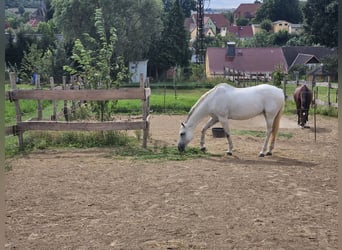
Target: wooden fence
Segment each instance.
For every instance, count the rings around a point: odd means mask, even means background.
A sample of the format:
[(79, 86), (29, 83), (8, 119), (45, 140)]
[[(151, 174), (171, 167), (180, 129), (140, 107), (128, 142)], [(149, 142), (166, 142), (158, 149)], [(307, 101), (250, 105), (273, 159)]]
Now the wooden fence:
[[(23, 133), (30, 130), (55, 131), (100, 131), (123, 130), (143, 130), (143, 142), (142, 146), (146, 149), (150, 123), (150, 118), (149, 114), (150, 110), (149, 99), (151, 91), (147, 80), (146, 87), (141, 76), (140, 88), (134, 88), (104, 89), (89, 90), (82, 89), (78, 90), (72, 89), (59, 89), (43, 90), (39, 88), (31, 90), (25, 90), (17, 89), (16, 82), (16, 77), (15, 73), (10, 73), (11, 90), (5, 93), (5, 99), (14, 102), (16, 114), (16, 125), (5, 128), (5, 134), (18, 136), (20, 150), (24, 149), (23, 137)], [(94, 101), (117, 100), (122, 100), (125, 99), (138, 99), (142, 100), (142, 115), (141, 119), (126, 121), (111, 121), (101, 122), (97, 121), (93, 122), (86, 122), (56, 121), (54, 115), (50, 116), (52, 120), (42, 120), (42, 113), (41, 100), (49, 100), (54, 103), (58, 100), (73, 100)], [(37, 100), (38, 104), (38, 117), (36, 120), (22, 121), (20, 105), (19, 100)], [(54, 106), (54, 112), (56, 110)]]

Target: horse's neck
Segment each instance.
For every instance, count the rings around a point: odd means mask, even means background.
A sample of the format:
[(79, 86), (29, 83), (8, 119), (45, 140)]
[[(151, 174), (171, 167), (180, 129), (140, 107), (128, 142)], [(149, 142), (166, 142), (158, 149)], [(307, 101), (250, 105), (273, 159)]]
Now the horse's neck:
[(194, 128), (200, 123), (202, 119), (208, 115), (208, 113), (204, 105), (202, 104), (206, 101), (202, 101), (200, 104), (195, 107), (194, 108), (191, 113), (188, 117), (187, 122), (187, 126)]

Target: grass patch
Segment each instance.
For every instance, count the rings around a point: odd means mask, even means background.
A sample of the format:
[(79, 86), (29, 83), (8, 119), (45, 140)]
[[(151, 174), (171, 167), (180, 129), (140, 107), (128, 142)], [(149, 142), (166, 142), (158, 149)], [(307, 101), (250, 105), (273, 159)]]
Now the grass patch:
[(33, 131), (24, 133), (24, 151), (20, 153), (18, 148), (17, 137), (11, 137), (10, 140), (6, 140), (6, 157), (9, 158), (21, 153), (26, 154), (38, 150), (42, 150), (60, 148), (92, 148), (97, 147), (108, 148), (112, 150), (111, 155), (117, 157), (130, 157), (137, 160), (179, 161), (203, 157), (203, 158), (217, 156), (219, 155), (207, 153), (203, 153), (200, 149), (188, 147), (185, 153), (180, 154), (175, 146), (165, 146), (155, 145), (151, 146), (146, 149), (142, 148), (139, 138), (129, 136), (124, 132), (117, 131), (103, 132), (40, 132)]
[(169, 161), (182, 161), (192, 159), (204, 158), (213, 157), (220, 157), (221, 155), (206, 153), (202, 152), (199, 148), (189, 147), (186, 149), (184, 153), (179, 153), (178, 149), (174, 146), (166, 146), (158, 147), (156, 146), (152, 147), (148, 147), (146, 150), (139, 145), (138, 147), (134, 146), (134, 147), (115, 148), (112, 155), (126, 157), (130, 157), (136, 160), (146, 160)]

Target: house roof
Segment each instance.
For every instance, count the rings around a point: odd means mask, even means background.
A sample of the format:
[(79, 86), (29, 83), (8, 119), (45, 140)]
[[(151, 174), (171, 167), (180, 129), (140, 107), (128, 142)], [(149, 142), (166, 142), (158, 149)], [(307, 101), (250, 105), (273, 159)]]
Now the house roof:
[[(207, 23), (210, 18), (212, 20), (216, 27), (216, 28), (220, 29), (223, 27), (228, 27), (230, 24), (229, 20), (222, 14), (204, 14), (204, 23)], [(197, 14), (192, 14), (192, 17), (189, 19), (193, 20), (191, 21), (196, 24), (197, 16)]]
[(216, 28), (221, 29), (223, 27), (228, 27), (230, 24), (229, 20), (222, 14), (205, 14), (205, 17), (210, 17), (211, 19), (214, 23), (216, 27)]
[(283, 52), (288, 68), (292, 65), (299, 53), (300, 54), (307, 54), (315, 56), (318, 60), (320, 60), (324, 57), (335, 54), (337, 54), (337, 49), (335, 48), (320, 47), (304, 46), (293, 46), (289, 47), (282, 47)]
[(289, 68), (289, 69), (296, 65), (301, 65), (311, 63), (318, 63), (321, 61), (314, 55), (299, 53)]
[(235, 50), (236, 52), (234, 57), (226, 57), (226, 52), (227, 48), (212, 48), (207, 48), (207, 60), (210, 74), (223, 74), (225, 68), (233, 69), (237, 71), (253, 73), (267, 73), (275, 71), (275, 65), (283, 65), (287, 72), (287, 67), (283, 52), (281, 48), (236, 48)]
[(233, 34), (238, 38), (248, 38), (253, 37), (253, 30), (251, 26), (229, 26), (227, 31)]
[(244, 17), (248, 18), (255, 17), (257, 11), (260, 7), (262, 5), (258, 3), (252, 4), (253, 3), (249, 4), (240, 4), (236, 10), (234, 12), (234, 16), (237, 17)]

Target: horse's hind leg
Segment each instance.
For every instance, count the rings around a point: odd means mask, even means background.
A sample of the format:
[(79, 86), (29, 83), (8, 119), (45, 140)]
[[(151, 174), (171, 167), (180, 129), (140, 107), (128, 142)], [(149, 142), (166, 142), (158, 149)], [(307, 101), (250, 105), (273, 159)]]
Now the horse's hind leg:
[(226, 119), (220, 119), (221, 124), (225, 131), (228, 143), (228, 148), (227, 155), (232, 155), (233, 145), (230, 133), (230, 131), (228, 123), (228, 119), (224, 118)]
[(266, 136), (261, 152), (259, 153), (259, 157), (264, 157), (266, 155), (270, 155), (272, 154), (272, 149), (270, 148), (274, 146), (274, 142), (272, 146), (272, 142), (268, 153), (266, 154), (267, 148), (268, 143), (271, 135), (272, 129), (272, 121), (271, 123), (269, 118), (268, 120), (265, 114), (266, 126)]
[(201, 138), (200, 142), (201, 150), (204, 151), (206, 150), (205, 143), (205, 136), (206, 130), (218, 122), (218, 119), (213, 117), (211, 117), (203, 128), (202, 127), (201, 134)]

